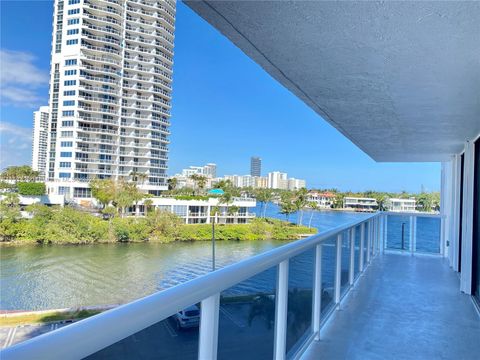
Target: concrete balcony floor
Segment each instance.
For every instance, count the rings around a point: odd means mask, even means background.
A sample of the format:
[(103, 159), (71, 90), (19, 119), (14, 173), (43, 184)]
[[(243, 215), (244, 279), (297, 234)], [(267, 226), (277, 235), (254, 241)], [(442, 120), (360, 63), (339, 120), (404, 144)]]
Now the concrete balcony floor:
[(460, 292), (458, 275), (448, 267), (447, 261), (439, 257), (415, 256), (396, 254), (384, 254), (376, 257), (355, 286), (351, 293), (323, 329), (320, 341), (313, 343), (302, 358), (307, 359), (419, 359), (480, 359), (480, 318), (469, 296)]

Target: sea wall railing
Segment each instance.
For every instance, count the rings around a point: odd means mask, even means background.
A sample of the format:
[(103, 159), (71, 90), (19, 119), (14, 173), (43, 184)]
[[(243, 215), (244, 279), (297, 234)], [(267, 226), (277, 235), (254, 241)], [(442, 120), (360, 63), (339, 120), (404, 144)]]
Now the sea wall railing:
[[(320, 338), (321, 327), (339, 306), (341, 301), (349, 292), (374, 257), (386, 248), (385, 244), (397, 244), (386, 238), (404, 223), (389, 223), (389, 217), (399, 214), (377, 213), (366, 215), (361, 219), (273, 249), (181, 284), (32, 339), (1, 351), (1, 360), (18, 359), (98, 359), (107, 357), (119, 359), (140, 357), (198, 359), (206, 360), (243, 358), (256, 359), (272, 358), (277, 359), (298, 358), (313, 340)], [(182, 331), (177, 312), (196, 304), (200, 305), (200, 327)]]

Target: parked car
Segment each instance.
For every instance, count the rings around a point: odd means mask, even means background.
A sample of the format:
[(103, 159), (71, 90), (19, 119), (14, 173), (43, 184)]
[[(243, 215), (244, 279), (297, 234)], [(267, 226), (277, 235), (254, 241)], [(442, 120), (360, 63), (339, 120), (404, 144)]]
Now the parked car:
[(189, 328), (198, 327), (200, 323), (200, 310), (197, 305), (193, 305), (180, 311), (174, 315), (174, 319), (176, 324), (177, 329), (184, 329)]

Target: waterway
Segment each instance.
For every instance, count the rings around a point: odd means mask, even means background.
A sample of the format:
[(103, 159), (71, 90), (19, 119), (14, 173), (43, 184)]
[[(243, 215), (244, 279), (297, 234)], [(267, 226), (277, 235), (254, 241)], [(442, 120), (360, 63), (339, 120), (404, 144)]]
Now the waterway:
[[(72, 246), (31, 246), (3, 247), (0, 252), (0, 310), (37, 310), (94, 305), (105, 305), (125, 303), (192, 279), (212, 270), (211, 242), (178, 242), (167, 244), (144, 243), (140, 244), (107, 244)], [(222, 267), (282, 245), (287, 242), (267, 240), (269, 241), (229, 241), (217, 242), (216, 259), (216, 267)], [(311, 218), (311, 225), (322, 231), (346, 223), (363, 218), (366, 214), (316, 211)], [(266, 282), (273, 286), (273, 273), (264, 278), (257, 277), (231, 291), (243, 291), (247, 288), (255, 292), (267, 287)], [(402, 219), (388, 230), (396, 237), (395, 244), (401, 244), (399, 237)], [(267, 216), (284, 218), (273, 203), (267, 206)], [(307, 211), (303, 217), (303, 223), (308, 225), (311, 213)], [(311, 268), (311, 261), (307, 261), (299, 267)], [(303, 277), (297, 277), (300, 284), (304, 281)], [(290, 220), (297, 221), (295, 213)], [(407, 229), (404, 235), (408, 237)]]

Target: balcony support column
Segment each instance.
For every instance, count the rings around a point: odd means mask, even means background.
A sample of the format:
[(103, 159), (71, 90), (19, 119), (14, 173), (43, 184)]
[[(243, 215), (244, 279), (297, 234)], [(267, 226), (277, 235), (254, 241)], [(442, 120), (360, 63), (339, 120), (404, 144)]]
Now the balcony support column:
[(365, 223), (362, 223), (360, 226), (360, 247), (359, 266), (359, 271), (362, 272), (363, 272), (364, 268), (364, 256), (365, 236)]
[(368, 226), (367, 233), (367, 245), (366, 262), (367, 264), (370, 263), (370, 259), (371, 243), (371, 230), (372, 226), (371, 221), (369, 221), (367, 222)]
[(341, 233), (337, 235), (336, 246), (336, 263), (335, 272), (334, 295), (334, 300), (336, 305), (338, 306), (340, 301), (341, 289), (341, 268), (342, 256), (341, 258), (342, 252), (342, 241), (343, 237)]
[(220, 298), (220, 294), (218, 293), (205, 299), (201, 303), (201, 316), (199, 334), (199, 342), (198, 359), (210, 359), (215, 360), (217, 359), (218, 337), (219, 316)]
[(275, 313), (275, 322), (274, 345), (274, 360), (284, 360), (286, 357), (286, 346), (287, 324), (288, 298), (288, 283), (289, 261), (288, 259), (281, 262), (278, 266)]
[(350, 255), (349, 276), (349, 282), (350, 286), (352, 286), (354, 282), (355, 268), (355, 227), (352, 227), (349, 232), (350, 234)]
[(315, 335), (315, 339), (316, 341), (320, 340), (320, 330), (321, 316), (322, 294), (322, 245), (320, 244), (315, 246), (315, 257), (314, 280), (314, 288), (313, 292), (314, 296), (313, 301), (313, 311), (312, 313), (313, 317), (312, 321), (313, 327), (313, 332)]

